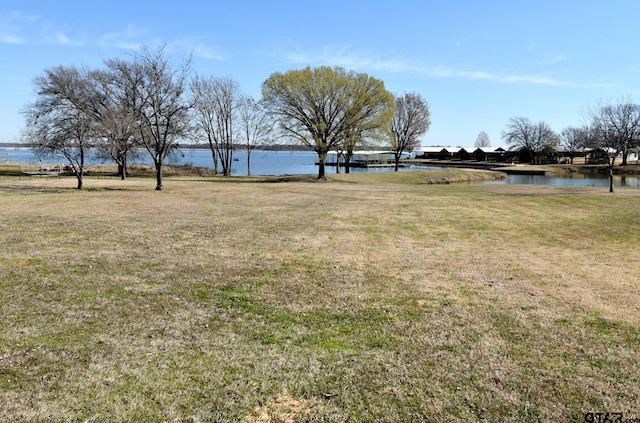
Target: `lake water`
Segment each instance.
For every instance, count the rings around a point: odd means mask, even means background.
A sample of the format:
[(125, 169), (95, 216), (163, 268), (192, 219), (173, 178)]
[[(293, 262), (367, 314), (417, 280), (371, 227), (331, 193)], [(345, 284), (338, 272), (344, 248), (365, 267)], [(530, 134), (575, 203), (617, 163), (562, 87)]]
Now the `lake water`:
[[(318, 169), (315, 163), (317, 156), (314, 152), (306, 151), (277, 151), (255, 150), (251, 154), (251, 174), (260, 176), (275, 175), (317, 174)], [(482, 182), (488, 184), (525, 184), (567, 186), (608, 186), (608, 179), (605, 175), (591, 174), (567, 177), (557, 177), (537, 175), (510, 175), (504, 180)], [(165, 163), (172, 164), (187, 164), (204, 167), (213, 168), (213, 162), (211, 151), (207, 149), (183, 149)], [(25, 163), (37, 163), (38, 159), (30, 148), (0, 148), (0, 162), (7, 160)], [(247, 175), (247, 151), (239, 150), (233, 153), (236, 160), (232, 164), (232, 175)], [(623, 186), (640, 187), (640, 176), (623, 176), (615, 175), (614, 180), (614, 186)], [(386, 168), (352, 168), (351, 172), (384, 172), (393, 171), (392, 167)], [(142, 152), (139, 159), (134, 163), (151, 164), (151, 160), (146, 152)], [(413, 166), (400, 169), (404, 171), (432, 169), (436, 167)], [(104, 162), (88, 156), (87, 163), (92, 164)], [(327, 174), (335, 173), (335, 167), (327, 167)], [(64, 164), (66, 160), (62, 157), (58, 157), (57, 161)], [(47, 163), (55, 162), (55, 159), (47, 159)]]
[[(311, 151), (280, 151), (254, 150), (250, 156), (251, 161), (250, 166), (252, 175), (260, 176), (275, 175), (318, 174), (318, 168), (315, 163), (317, 158), (316, 153)], [(164, 163), (169, 164), (190, 165), (213, 168), (213, 160), (211, 150), (207, 149), (184, 149), (177, 152)], [(32, 150), (27, 148), (0, 149), (0, 162), (6, 160), (24, 163), (38, 163), (38, 159)], [(234, 152), (234, 160), (232, 164), (232, 175), (247, 175), (247, 150), (239, 150)], [(385, 168), (351, 168), (350, 172), (377, 172), (392, 171), (393, 167)], [(131, 162), (138, 164), (152, 164), (152, 160), (146, 151), (140, 153), (139, 158)], [(47, 163), (66, 163), (66, 159), (61, 156), (52, 159), (42, 160)], [(89, 155), (86, 159), (87, 164), (105, 163)], [(326, 169), (327, 174), (333, 173), (337, 170), (329, 165)], [(400, 170), (410, 170), (415, 168), (407, 167)]]

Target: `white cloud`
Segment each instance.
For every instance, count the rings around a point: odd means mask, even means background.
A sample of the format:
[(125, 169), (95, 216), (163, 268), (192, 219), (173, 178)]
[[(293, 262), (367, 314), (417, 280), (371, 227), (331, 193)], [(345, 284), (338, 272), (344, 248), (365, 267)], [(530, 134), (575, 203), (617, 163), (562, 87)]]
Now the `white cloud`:
[(299, 64), (318, 65), (323, 65), (328, 64), (334, 66), (340, 66), (349, 69), (359, 69), (364, 68), (394, 73), (420, 70), (401, 59), (392, 57), (388, 58), (381, 58), (375, 55), (369, 54), (355, 54), (350, 52), (350, 46), (337, 47), (335, 46), (328, 46), (315, 53), (310, 54), (297, 52), (287, 53), (285, 58), (290, 62)]
[(10, 34), (4, 33), (0, 33), (0, 43), (9, 44), (24, 44), (25, 40), (21, 37), (17, 35)]
[(43, 43), (47, 44), (69, 46), (82, 46), (84, 43), (81, 41), (73, 40), (63, 33), (59, 32), (58, 33), (54, 33), (50, 35), (43, 36)]
[(23, 44), (27, 42), (24, 33), (28, 33), (28, 26), (32, 23), (37, 20), (37, 16), (27, 15), (18, 12), (0, 14), (0, 42), (7, 44)]
[(201, 45), (197, 45), (193, 50), (195, 56), (200, 57), (211, 60), (224, 61), (224, 56), (217, 52), (215, 48), (207, 46)]
[(511, 75), (507, 76), (503, 76), (499, 78), (502, 82), (513, 83), (519, 83), (519, 82), (532, 84), (561, 86), (574, 85), (567, 82), (554, 79), (542, 76), (530, 75)]
[(558, 64), (567, 61), (567, 57), (564, 55), (560, 54), (556, 54), (555, 56), (539, 61), (538, 64), (540, 66), (550, 66)]
[(140, 41), (143, 35), (147, 33), (147, 30), (143, 28), (139, 28), (131, 24), (129, 24), (123, 31), (108, 33), (101, 35), (99, 43), (101, 46), (110, 48), (112, 47), (130, 50), (139, 50), (145, 43)]
[(456, 73), (457, 76), (469, 79), (475, 79), (494, 80), (498, 79), (496, 76), (490, 73), (482, 71), (460, 71)]
[(487, 80), (505, 83), (524, 83), (540, 85), (563, 86), (574, 85), (568, 82), (554, 79), (549, 77), (537, 75), (502, 75), (480, 70), (463, 70), (448, 66), (420, 64), (396, 57), (383, 58), (373, 54), (360, 54), (352, 52), (350, 46), (342, 47), (325, 47), (316, 53), (308, 53), (294, 52), (286, 54), (286, 59), (291, 63), (315, 66), (319, 65), (340, 66), (349, 69), (362, 69), (395, 73), (411, 73), (424, 75), (437, 78), (457, 78), (473, 80)]
[(211, 60), (223, 61), (225, 58), (216, 48), (208, 45), (200, 39), (190, 39), (186, 38), (184, 39), (180, 39), (172, 42), (167, 45), (167, 50), (169, 51), (183, 53), (193, 53), (193, 56)]
[(0, 42), (7, 44), (46, 44), (76, 46), (83, 45), (83, 42), (73, 39), (69, 36), (61, 31), (51, 30), (52, 25), (43, 21), (38, 16), (32, 15), (28, 15), (18, 12), (13, 12), (9, 14), (0, 15)]

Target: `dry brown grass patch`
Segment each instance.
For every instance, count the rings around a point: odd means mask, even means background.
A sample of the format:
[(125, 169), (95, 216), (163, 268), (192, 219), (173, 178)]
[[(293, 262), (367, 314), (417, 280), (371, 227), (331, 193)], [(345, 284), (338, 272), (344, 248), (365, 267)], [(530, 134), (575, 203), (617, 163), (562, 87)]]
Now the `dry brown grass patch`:
[(278, 397), (261, 406), (256, 407), (252, 414), (244, 420), (248, 423), (295, 423), (303, 420), (308, 416), (311, 411), (310, 401), (302, 398), (296, 398), (286, 393), (278, 395)]

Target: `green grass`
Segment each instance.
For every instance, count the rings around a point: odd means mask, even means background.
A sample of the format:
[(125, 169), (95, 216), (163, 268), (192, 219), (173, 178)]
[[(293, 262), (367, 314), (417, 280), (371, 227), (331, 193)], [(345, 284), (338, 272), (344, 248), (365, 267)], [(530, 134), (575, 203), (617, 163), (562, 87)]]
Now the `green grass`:
[(2, 249), (0, 253), (0, 421), (232, 421), (356, 421), (360, 422), (459, 421), (584, 421), (584, 412), (624, 411), (626, 418), (638, 417), (640, 322), (637, 269), (640, 262), (637, 227), (640, 192), (632, 188), (618, 189), (614, 196), (599, 188), (509, 186), (429, 183), (440, 173), (402, 172), (397, 174), (329, 175), (329, 182), (301, 178), (167, 178), (165, 192), (155, 192), (148, 179), (87, 179), (85, 192), (76, 192), (72, 177), (53, 180), (0, 179)]

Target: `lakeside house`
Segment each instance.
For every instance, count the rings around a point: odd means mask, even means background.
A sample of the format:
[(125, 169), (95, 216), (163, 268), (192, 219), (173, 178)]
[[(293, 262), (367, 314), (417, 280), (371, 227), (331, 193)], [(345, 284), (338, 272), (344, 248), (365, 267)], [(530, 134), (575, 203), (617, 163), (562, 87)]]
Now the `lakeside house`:
[(412, 151), (416, 158), (443, 160), (455, 160), (494, 161), (498, 162), (505, 161), (509, 158), (508, 151), (501, 147), (453, 147), (449, 146), (445, 147), (440, 146), (434, 147), (425, 147), (419, 146)]
[[(417, 158), (435, 160), (450, 160), (494, 162), (528, 162), (529, 156), (522, 150), (506, 150), (501, 147), (452, 147), (434, 146), (424, 147), (420, 146), (415, 148), (412, 153), (413, 157)], [(571, 151), (562, 149), (544, 154), (541, 158), (541, 163), (545, 163), (549, 164), (558, 163), (591, 164), (606, 162), (608, 155), (613, 153), (602, 149), (586, 148)], [(631, 149), (628, 153), (627, 158), (628, 162), (637, 162), (640, 158), (640, 151), (637, 149)], [(622, 153), (619, 153), (617, 157), (621, 161)]]

